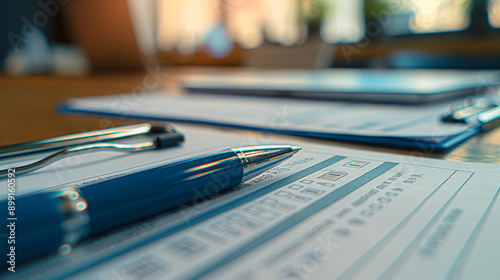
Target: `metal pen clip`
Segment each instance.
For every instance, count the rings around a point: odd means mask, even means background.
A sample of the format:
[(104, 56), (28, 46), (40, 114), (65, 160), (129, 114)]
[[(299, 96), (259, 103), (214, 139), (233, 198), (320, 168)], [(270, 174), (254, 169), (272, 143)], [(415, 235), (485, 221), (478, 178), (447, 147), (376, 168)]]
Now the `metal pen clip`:
[(477, 97), (460, 100), (454, 102), (450, 105), (448, 113), (442, 116), (442, 121), (452, 123), (461, 123), (476, 127), (479, 126), (484, 132), (500, 125), (500, 106), (498, 101), (499, 97), (497, 96), (488, 96), (486, 97)]
[[(52, 150), (62, 149), (49, 156), (30, 164), (22, 166), (16, 167), (16, 174), (23, 174), (28, 173), (48, 165), (58, 160), (76, 153), (96, 151), (97, 150), (110, 150), (126, 152), (131, 152), (156, 149), (160, 149), (177, 145), (184, 140), (183, 135), (177, 132), (170, 125), (158, 126), (154, 126), (148, 123), (131, 125), (94, 131), (80, 133), (57, 137), (36, 141), (13, 145), (0, 147), (0, 159), (13, 157)], [(127, 144), (103, 142), (110, 140), (114, 140), (129, 137), (138, 136), (140, 135), (149, 136), (151, 140), (138, 143)], [(0, 178), (7, 177), (8, 169), (0, 171)]]

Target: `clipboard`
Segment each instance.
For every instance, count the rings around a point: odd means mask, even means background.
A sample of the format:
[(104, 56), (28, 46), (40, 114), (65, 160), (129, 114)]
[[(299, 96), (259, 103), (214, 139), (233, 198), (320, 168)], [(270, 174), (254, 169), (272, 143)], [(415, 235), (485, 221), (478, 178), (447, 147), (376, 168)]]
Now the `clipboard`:
[[(337, 252), (355, 252), (360, 258), (346, 259), (345, 254), (339, 254), (329, 262), (323, 262), (321, 267), (334, 270), (311, 275), (310, 279), (319, 279), (346, 271), (349, 279), (362, 272), (369, 277), (390, 269), (396, 269), (408, 264), (427, 273), (425, 279), (442, 278), (456, 266), (466, 269), (458, 276), (467, 279), (488, 279), (497, 273), (494, 265), (499, 255), (497, 236), (500, 199), (498, 195), (499, 167), (494, 164), (468, 163), (419, 158), (302, 142), (291, 141), (305, 148), (298, 159), (288, 162), (266, 175), (255, 178), (234, 191), (167, 214), (159, 215), (140, 223), (118, 229), (73, 248), (72, 254), (68, 256), (54, 255), (31, 262), (16, 271), (16, 277), (50, 279), (76, 278), (85, 279), (96, 277), (107, 280), (122, 272), (124, 277), (142, 275), (145, 267), (156, 267), (161, 269), (147, 270), (149, 278), (170, 277), (177, 270), (187, 271), (190, 275), (176, 278), (189, 279), (206, 277), (220, 279), (224, 277), (235, 278), (224, 269), (222, 262), (233, 256), (237, 262), (228, 262), (230, 268), (242, 267), (242, 272), (257, 263), (245, 260), (243, 253), (254, 254), (258, 262), (271, 254), (257, 251), (270, 249), (281, 252), (300, 237), (306, 253), (318, 248), (318, 240), (325, 240), (339, 229), (349, 228), (354, 235), (340, 239), (343, 245), (354, 237), (360, 238)], [(243, 143), (258, 145), (262, 140), (251, 136), (220, 131), (180, 126), (179, 130), (185, 133), (187, 141), (182, 147), (128, 155), (124, 157), (98, 154), (83, 158), (83, 162), (75, 166), (49, 166), (46, 171), (25, 175), (18, 191), (25, 193), (42, 190), (55, 184), (84, 186), (93, 182), (144, 170), (183, 158), (188, 154), (200, 154)], [(411, 260), (404, 263), (393, 263), (400, 254), (390, 258), (384, 257), (378, 249), (388, 249), (396, 252), (411, 249), (414, 244), (431, 236), (442, 220), (454, 209), (463, 209), (463, 215), (454, 221), (453, 235), (440, 245), (455, 251), (436, 255), (432, 262), (416, 263)], [(229, 244), (221, 245), (213, 236), (225, 236), (221, 234), (202, 235), (194, 233), (205, 229), (210, 233), (212, 228), (208, 226), (225, 219), (238, 210), (250, 221), (265, 223), (264, 227), (245, 227), (261, 223), (233, 225), (244, 233), (238, 236), (228, 235)], [(279, 211), (280, 216), (257, 216), (250, 205), (260, 205), (264, 210)], [(362, 256), (371, 256), (374, 248), (377, 254), (369, 260), (376, 262), (369, 270)], [(361, 212), (374, 202), (383, 202), (383, 209), (373, 207), (373, 212)], [(349, 222), (353, 217), (361, 218), (368, 223), (362, 224)], [(208, 276), (201, 275), (206, 268), (219, 270)], [(291, 139), (277, 138), (274, 143), (287, 142)], [(189, 259), (183, 252), (198, 252)], [(371, 238), (370, 244), (356, 241)], [(301, 253), (293, 251), (292, 256), (303, 257)], [(181, 268), (178, 262), (184, 262), (187, 269)], [(310, 196), (305, 202), (296, 198)], [(268, 279), (268, 273), (256, 279)], [(194, 263), (201, 259), (211, 263)], [(479, 277), (475, 269), (481, 269), (482, 273)], [(339, 270), (341, 257), (345, 262)], [(347, 212), (346, 207), (358, 210)], [(310, 188), (322, 191), (312, 193)], [(486, 253), (493, 252), (495, 259)], [(275, 266), (279, 273), (282, 266)], [(0, 275), (7, 277), (9, 272)], [(334, 262), (336, 266), (327, 265)]]
[[(166, 92), (151, 92), (131, 107), (125, 103), (120, 104), (120, 100), (128, 100), (127, 94), (73, 99), (59, 105), (59, 112), (69, 114), (86, 114), (113, 117), (181, 122), (257, 131), (261, 133), (272, 133), (326, 139), (413, 150), (418, 150), (428, 153), (433, 153), (446, 151), (482, 131), (487, 126), (494, 126), (498, 122), (500, 114), (491, 113), (493, 109), (497, 110), (499, 106), (494, 106), (480, 114), (471, 115), (467, 122), (444, 120), (443, 115), (449, 115), (446, 111), (450, 109), (447, 103), (418, 106), (340, 102), (307, 101), (294, 99), (264, 98), (255, 97), (188, 94), (178, 96), (170, 95)], [(482, 122), (473, 122), (474, 117), (483, 116)]]

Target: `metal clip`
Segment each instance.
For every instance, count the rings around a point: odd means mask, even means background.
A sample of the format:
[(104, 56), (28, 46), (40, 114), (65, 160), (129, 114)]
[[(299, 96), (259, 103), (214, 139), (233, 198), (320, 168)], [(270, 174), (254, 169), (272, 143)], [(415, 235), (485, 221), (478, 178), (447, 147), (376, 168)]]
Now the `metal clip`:
[[(15, 167), (17, 174), (25, 174), (41, 168), (61, 159), (77, 153), (94, 151), (99, 150), (111, 150), (125, 152), (133, 152), (147, 150), (167, 148), (178, 144), (184, 141), (183, 135), (177, 132), (170, 125), (160, 126), (153, 126), (148, 123), (133, 125), (74, 134), (8, 146), (0, 147), (0, 158), (7, 158), (59, 149), (63, 149), (36, 162), (23, 166)], [(114, 143), (107, 143), (102, 141), (121, 139), (121, 138), (146, 135), (152, 139), (144, 142), (130, 144)], [(6, 177), (8, 173), (8, 169), (0, 170), (0, 179)]]
[(495, 95), (494, 96), (467, 98), (469, 99), (455, 101), (450, 105), (448, 113), (442, 116), (442, 122), (463, 123), (475, 127), (479, 126), (484, 132), (500, 125), (500, 106), (498, 101), (499, 97)]

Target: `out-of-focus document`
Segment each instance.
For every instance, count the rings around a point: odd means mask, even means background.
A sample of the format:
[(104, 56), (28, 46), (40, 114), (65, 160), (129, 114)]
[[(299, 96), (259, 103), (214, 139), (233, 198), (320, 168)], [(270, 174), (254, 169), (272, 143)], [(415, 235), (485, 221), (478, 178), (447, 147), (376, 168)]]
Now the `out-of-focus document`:
[(364, 102), (378, 102), (408, 104), (418, 104), (440, 100), (446, 100), (476, 93), (496, 87), (500, 84), (500, 77), (497, 71), (480, 70), (480, 71), (431, 69), (342, 69), (290, 70), (264, 70), (227, 71), (219, 73), (203, 73), (183, 75), (180, 79), (180, 86), (189, 91), (193, 92), (292, 97), (298, 97), (310, 99), (363, 101)]
[(439, 152), (450, 148), (479, 132), (479, 128), (457, 123), (443, 123), (440, 116), (447, 111), (448, 103), (411, 106), (407, 105), (395, 105), (325, 101), (236, 96), (206, 95), (198, 94), (170, 95), (165, 92), (139, 94), (128, 94), (72, 99), (62, 105), (60, 109), (65, 113), (97, 114), (125, 118), (137, 118), (188, 122), (254, 130), (266, 132), (331, 139), (422, 150), (426, 152)]
[[(195, 154), (235, 146), (276, 143), (299, 145), (304, 149), (291, 159), (225, 193), (105, 234), (76, 246), (68, 256), (50, 256), (19, 268), (15, 274), (3, 272), (4, 278), (54, 279), (344, 279), (442, 279), (467, 275), (480, 280), (496, 272), (496, 266), (483, 266), (500, 257), (500, 244), (493, 241), (498, 232), (497, 220), (500, 210), (496, 202), (500, 179), (500, 165), (492, 164), (464, 163), (363, 151), (302, 142), (285, 138), (251, 137), (216, 131), (201, 131), (182, 126), (178, 130), (185, 134), (187, 141), (182, 147), (127, 155), (104, 151), (97, 160), (93, 155), (82, 155), (69, 166), (51, 166), (18, 178), (18, 186), (27, 192), (46, 187), (71, 184), (83, 187), (97, 180), (104, 180)], [(7, 162), (1, 168), (13, 167), (14, 162)]]

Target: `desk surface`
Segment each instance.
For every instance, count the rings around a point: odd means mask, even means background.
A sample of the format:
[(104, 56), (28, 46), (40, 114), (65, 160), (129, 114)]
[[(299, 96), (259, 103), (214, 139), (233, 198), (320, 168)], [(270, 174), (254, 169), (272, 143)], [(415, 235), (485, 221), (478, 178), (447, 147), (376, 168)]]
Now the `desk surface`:
[[(74, 97), (130, 92), (145, 84), (144, 78), (149, 75), (142, 73), (123, 73), (119, 74), (101, 74), (78, 78), (72, 77), (33, 76), (23, 77), (10, 77), (0, 76), (0, 145), (7, 145), (73, 133), (129, 124), (138, 122), (108, 118), (68, 115), (63, 115), (56, 113), (56, 107), (58, 103)], [(426, 154), (419, 152), (373, 147), (362, 145), (354, 145), (333, 141), (320, 141), (323, 143), (398, 153), (441, 158), (449, 160), (500, 163), (500, 127), (492, 131), (478, 135), (445, 154)], [(164, 87), (174, 90), (176, 78), (181, 72), (177, 70), (174, 72), (166, 70), (160, 81), (157, 87)]]

